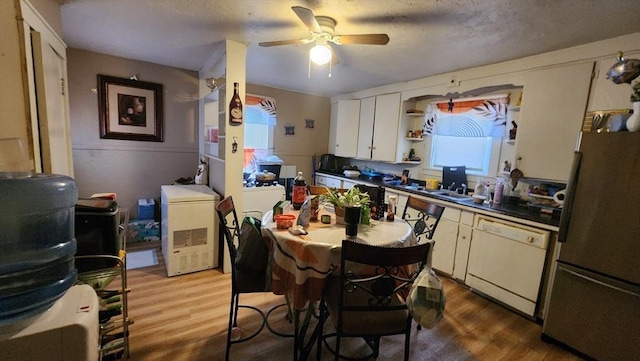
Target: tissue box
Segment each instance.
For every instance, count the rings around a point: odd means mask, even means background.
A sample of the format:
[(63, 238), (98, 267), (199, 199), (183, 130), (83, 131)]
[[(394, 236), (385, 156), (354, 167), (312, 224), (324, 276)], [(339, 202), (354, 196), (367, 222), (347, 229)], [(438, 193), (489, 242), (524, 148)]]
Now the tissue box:
[(160, 231), (159, 222), (152, 220), (134, 220), (129, 222), (127, 228), (127, 243), (134, 243), (160, 240)]
[(151, 220), (155, 218), (155, 203), (154, 199), (139, 199), (138, 202), (138, 219), (142, 220), (147, 219), (151, 219)]

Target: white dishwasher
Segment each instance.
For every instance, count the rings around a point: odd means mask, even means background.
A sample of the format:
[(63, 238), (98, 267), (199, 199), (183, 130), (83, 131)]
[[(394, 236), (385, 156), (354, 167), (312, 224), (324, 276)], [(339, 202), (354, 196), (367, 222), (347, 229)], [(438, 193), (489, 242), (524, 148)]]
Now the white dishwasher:
[(478, 215), (475, 220), (469, 256), (466, 282), (471, 289), (505, 304), (533, 318), (535, 314), (545, 262), (550, 235), (549, 231), (539, 229), (494, 218)]

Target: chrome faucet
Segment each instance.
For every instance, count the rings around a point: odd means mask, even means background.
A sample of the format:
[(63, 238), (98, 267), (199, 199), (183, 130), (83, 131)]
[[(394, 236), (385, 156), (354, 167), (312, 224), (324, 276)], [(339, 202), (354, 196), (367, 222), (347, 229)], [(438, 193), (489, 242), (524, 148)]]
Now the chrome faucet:
[(455, 190), (454, 186), (456, 186), (454, 185), (456, 184), (454, 180), (448, 187), (447, 189), (450, 190)]
[(460, 194), (466, 195), (467, 193), (467, 186), (464, 182), (461, 186), (462, 186), (462, 193)]

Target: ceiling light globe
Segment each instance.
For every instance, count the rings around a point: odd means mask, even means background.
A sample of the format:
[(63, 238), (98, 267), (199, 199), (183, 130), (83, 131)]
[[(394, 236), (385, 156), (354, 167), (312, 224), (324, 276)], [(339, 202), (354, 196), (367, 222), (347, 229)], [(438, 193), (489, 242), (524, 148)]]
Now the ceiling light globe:
[(318, 44), (310, 49), (310, 60), (319, 65), (323, 65), (327, 63), (331, 60), (332, 54), (330, 49), (326, 45)]

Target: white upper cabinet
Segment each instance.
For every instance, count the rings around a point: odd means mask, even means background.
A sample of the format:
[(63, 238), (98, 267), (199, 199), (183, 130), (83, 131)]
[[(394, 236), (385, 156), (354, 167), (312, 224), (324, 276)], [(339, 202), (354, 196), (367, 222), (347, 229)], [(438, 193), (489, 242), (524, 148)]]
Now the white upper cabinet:
[(371, 159), (373, 137), (374, 133), (374, 125), (376, 106), (376, 97), (370, 97), (362, 99), (361, 98), (359, 119), (358, 138), (357, 153), (356, 157), (362, 159)]
[(523, 172), (525, 177), (564, 181), (568, 180), (574, 150), (584, 117), (589, 95), (594, 62), (586, 62), (532, 71), (526, 75), (524, 87), (516, 141), (516, 166)]
[(341, 100), (332, 105), (332, 117), (330, 133), (335, 139), (335, 144), (332, 140), (334, 154), (338, 156), (351, 158), (356, 157), (358, 142), (356, 135), (358, 134), (358, 123), (360, 111), (360, 100)]
[(369, 159), (377, 161), (395, 162), (396, 158), (398, 128), (400, 111), (400, 93), (392, 93), (369, 98), (362, 99), (362, 103), (360, 111), (360, 123), (358, 133), (358, 148), (357, 157), (361, 159)]

